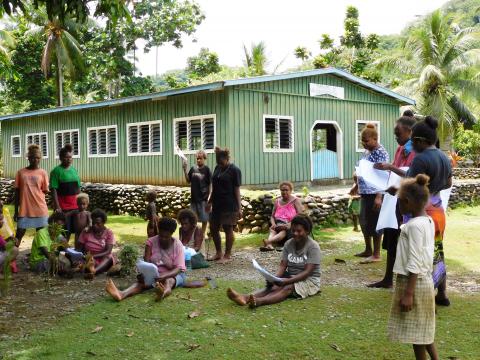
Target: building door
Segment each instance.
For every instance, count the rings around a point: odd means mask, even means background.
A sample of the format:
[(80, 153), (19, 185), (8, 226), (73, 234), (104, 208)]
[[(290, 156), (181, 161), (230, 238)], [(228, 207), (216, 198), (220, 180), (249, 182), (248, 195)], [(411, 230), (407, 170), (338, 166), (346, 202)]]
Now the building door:
[(336, 122), (330, 121), (317, 121), (314, 125), (311, 132), (311, 151), (312, 173), (312, 180), (343, 178), (342, 159), (342, 133)]

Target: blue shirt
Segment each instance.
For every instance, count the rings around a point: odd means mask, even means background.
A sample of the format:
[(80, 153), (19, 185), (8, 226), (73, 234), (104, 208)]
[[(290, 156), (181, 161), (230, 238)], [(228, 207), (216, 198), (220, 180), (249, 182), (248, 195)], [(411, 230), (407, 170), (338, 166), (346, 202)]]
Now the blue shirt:
[[(380, 146), (371, 152), (367, 150), (363, 153), (362, 159), (367, 160), (374, 163), (378, 163), (389, 162), (389, 154), (382, 145), (378, 145)], [(368, 194), (375, 194), (379, 192), (376, 188), (370, 186), (364, 181), (362, 177), (358, 177), (358, 182), (359, 194), (363, 195)]]

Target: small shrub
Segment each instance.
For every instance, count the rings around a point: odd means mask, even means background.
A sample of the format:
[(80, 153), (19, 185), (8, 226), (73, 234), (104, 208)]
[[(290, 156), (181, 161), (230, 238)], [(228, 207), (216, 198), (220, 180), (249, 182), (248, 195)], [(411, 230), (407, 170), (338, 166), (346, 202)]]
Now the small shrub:
[(456, 132), (454, 140), (454, 146), (460, 156), (472, 160), (477, 166), (480, 162), (480, 133), (476, 132), (472, 130), (464, 130), (463, 128), (459, 128)]
[(121, 265), (120, 275), (124, 276), (129, 275), (134, 272), (135, 267), (137, 260), (139, 256), (139, 252), (136, 246), (132, 245), (125, 245), (122, 249), (119, 254), (119, 258)]

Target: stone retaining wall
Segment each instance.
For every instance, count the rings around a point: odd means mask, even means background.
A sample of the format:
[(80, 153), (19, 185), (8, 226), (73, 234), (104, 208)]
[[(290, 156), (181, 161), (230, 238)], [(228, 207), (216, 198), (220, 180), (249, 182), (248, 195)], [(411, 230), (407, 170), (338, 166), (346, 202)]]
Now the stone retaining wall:
[(468, 167), (470, 168), (454, 168), (453, 171), (453, 177), (456, 179), (480, 179), (480, 168), (474, 168)]
[[(187, 188), (128, 185), (118, 185), (83, 183), (82, 190), (90, 195), (90, 208), (101, 208), (111, 213), (118, 214), (127, 214), (139, 216), (144, 216), (146, 206), (145, 195), (149, 190), (154, 190), (158, 193), (157, 202), (157, 210), (164, 216), (174, 217), (179, 210), (189, 206), (190, 192)], [(329, 223), (337, 224), (347, 222), (349, 219), (347, 210), (349, 198), (346, 189), (343, 193), (335, 195), (326, 195), (322, 196), (312, 195), (305, 197), (299, 194), (309, 214), (316, 224)], [(269, 226), (269, 218), (273, 207), (274, 193), (266, 193), (256, 198), (249, 198), (242, 195), (242, 205), (244, 217), (239, 223), (239, 231), (244, 233), (266, 231)], [(480, 200), (480, 181), (456, 181), (451, 195), (450, 207), (455, 207), (461, 204), (468, 204)], [(6, 203), (13, 203), (13, 180), (0, 179), (0, 198)]]

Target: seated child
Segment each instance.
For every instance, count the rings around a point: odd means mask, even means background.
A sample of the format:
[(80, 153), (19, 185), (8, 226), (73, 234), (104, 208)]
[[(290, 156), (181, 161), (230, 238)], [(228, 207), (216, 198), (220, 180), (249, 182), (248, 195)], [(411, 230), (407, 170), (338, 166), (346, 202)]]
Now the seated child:
[(197, 252), (201, 251), (203, 240), (203, 232), (201, 228), (197, 226), (197, 216), (192, 210), (188, 209), (180, 210), (177, 216), (177, 220), (180, 224), (179, 235), (179, 239), (184, 246), (192, 248)]
[(431, 359), (438, 360), (438, 355), (434, 344), (435, 330), (435, 307), (434, 284), (432, 278), (434, 251), (434, 244), (435, 226), (433, 221), (424, 210), (429, 198), (429, 191), (427, 185), (429, 178), (423, 174), (418, 174), (415, 179), (411, 178), (403, 181), (398, 193), (399, 208), (402, 214), (409, 214), (412, 218), (405, 224), (401, 225), (401, 232), (398, 240), (395, 264), (393, 270), (396, 274), (395, 290), (391, 306), (391, 310), (388, 325), (388, 334), (390, 339), (401, 343), (412, 344), (416, 359), (426, 359), (427, 352)]
[[(65, 239), (61, 234), (55, 234), (55, 224), (59, 225), (63, 228), (65, 226), (66, 222), (65, 214), (60, 212), (54, 212), (48, 219), (48, 226), (40, 229), (36, 232), (32, 243), (31, 252), (29, 259), (30, 269), (35, 272), (40, 273), (48, 272), (50, 268), (50, 259), (55, 255), (52, 250), (52, 246), (54, 242), (66, 242)], [(57, 239), (53, 239), (57, 236)]]
[[(9, 259), (11, 269), (14, 274), (18, 272), (15, 260), (19, 253), (18, 248), (18, 242), (15, 236), (14, 228), (14, 223), (10, 215), (8, 208), (3, 206), (3, 203), (0, 199), (0, 218), (1, 216), (0, 225), (0, 236), (5, 242), (12, 241), (15, 245), (10, 251)], [(3, 261), (6, 261), (7, 254), (5, 251)], [(0, 259), (3, 257), (0, 253)]]
[[(3, 272), (4, 265), (10, 263), (15, 260), (18, 254), (18, 249), (13, 242), (12, 246), (7, 246), (7, 241), (13, 241), (14, 243), (14, 239), (15, 238), (11, 237), (5, 240), (3, 236), (1, 234), (0, 237), (0, 272)], [(4, 217), (2, 213), (0, 213), (0, 227), (2, 227), (4, 223)]]
[(348, 207), (349, 214), (351, 215), (352, 220), (354, 227), (353, 226), (353, 231), (357, 232), (361, 231), (360, 230), (358, 226), (359, 224), (360, 204), (360, 196), (358, 195), (351, 195), (349, 200)]
[(146, 199), (148, 203), (146, 210), (145, 220), (148, 221), (147, 228), (147, 234), (148, 238), (152, 237), (157, 235), (157, 227), (158, 217), (156, 209), (156, 205), (155, 200), (156, 202), (157, 193), (153, 190), (146, 193)]
[(107, 271), (114, 265), (114, 258), (112, 252), (113, 246), (115, 243), (115, 238), (113, 232), (105, 226), (107, 219), (107, 215), (102, 209), (96, 209), (91, 212), (92, 225), (90, 228), (83, 230), (78, 239), (79, 250), (87, 255), (87, 261), (85, 265), (85, 277), (88, 279), (93, 279), (94, 275)]
[(294, 217), (291, 221), (291, 227), (293, 238), (287, 241), (283, 248), (281, 261), (276, 276), (283, 279), (275, 284), (268, 283), (266, 288), (255, 293), (251, 294), (241, 294), (230, 288), (227, 291), (227, 297), (239, 305), (248, 305), (252, 308), (264, 305), (268, 305), (278, 303), (283, 301), (289, 297), (305, 298), (317, 294), (320, 290), (320, 258), (321, 256), (319, 244), (310, 237), (312, 231), (313, 225), (312, 221), (308, 215), (300, 214)]
[(206, 284), (196, 282), (186, 283), (186, 277), (185, 273), (186, 269), (185, 262), (184, 249), (182, 243), (177, 239), (172, 236), (176, 229), (177, 225), (175, 220), (167, 217), (158, 220), (158, 235), (150, 238), (146, 241), (144, 256), (144, 262), (153, 264), (158, 272), (158, 277), (145, 282), (144, 275), (139, 275), (137, 282), (126, 289), (121, 291), (117, 288), (111, 279), (107, 280), (106, 290), (115, 300), (120, 301), (126, 298), (140, 293), (148, 289), (155, 287), (157, 292), (156, 300), (162, 300), (171, 294), (172, 289), (179, 287), (199, 287)]
[(76, 249), (80, 248), (78, 240), (83, 230), (88, 231), (92, 225), (91, 213), (87, 210), (89, 203), (89, 198), (88, 194), (84, 193), (80, 193), (77, 197), (77, 202), (78, 210), (73, 216), (73, 227), (75, 234), (75, 241), (74, 245)]

